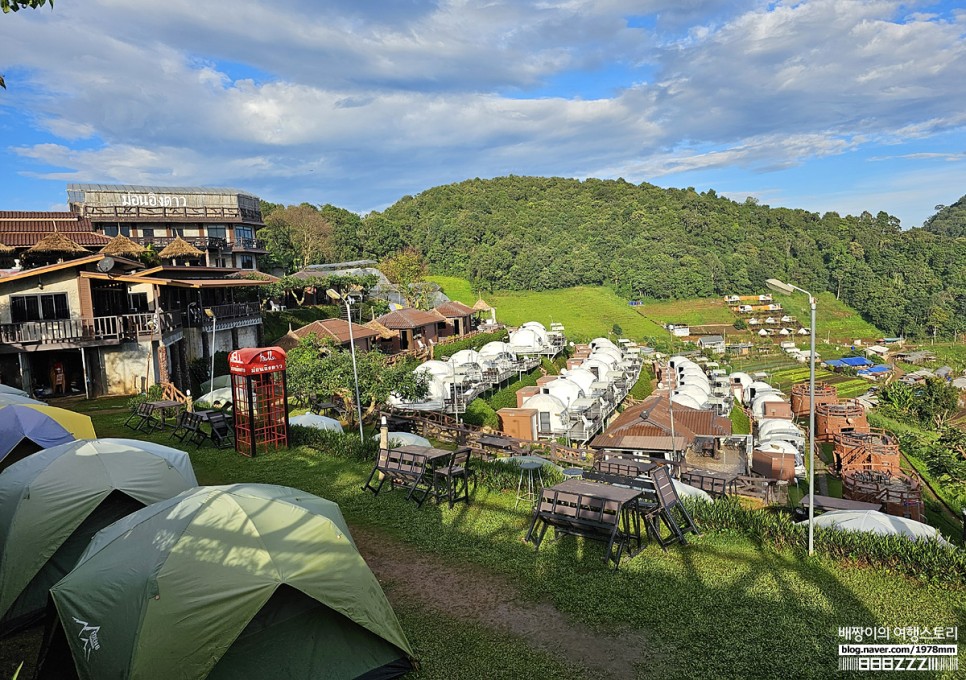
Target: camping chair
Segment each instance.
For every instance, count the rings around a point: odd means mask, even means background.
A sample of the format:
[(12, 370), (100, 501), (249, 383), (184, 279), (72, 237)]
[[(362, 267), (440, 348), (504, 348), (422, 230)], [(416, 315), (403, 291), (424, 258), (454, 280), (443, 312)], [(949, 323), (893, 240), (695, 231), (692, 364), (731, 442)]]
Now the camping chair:
[(474, 492), (476, 483), (475, 471), (470, 467), (471, 452), (469, 448), (461, 448), (452, 455), (445, 466), (434, 469), (435, 499), (437, 503), (444, 497), (448, 499), (449, 507), (452, 508), (457, 501), (464, 500), (469, 504), (469, 479), (473, 478)]
[(208, 421), (211, 430), (210, 435), (213, 442), (218, 448), (223, 448), (227, 446), (235, 446), (234, 433), (225, 414), (221, 412), (214, 412), (209, 414)]
[(209, 436), (202, 430), (201, 426), (204, 421), (203, 417), (199, 414), (193, 412), (185, 411), (180, 414), (179, 419), (170, 437), (183, 442), (187, 439), (190, 442), (198, 446)]
[[(690, 532), (700, 535), (699, 531), (677, 493), (667, 469), (663, 467), (659, 467), (650, 472), (657, 500), (656, 505), (652, 507), (638, 507), (649, 533), (653, 535), (661, 547), (666, 551), (668, 546), (675, 541), (686, 544), (685, 533)], [(665, 539), (661, 534), (661, 522), (670, 530), (670, 535)]]
[(136, 431), (140, 431), (147, 426), (148, 433), (157, 427), (159, 422), (158, 418), (153, 415), (153, 408), (148, 402), (143, 402), (137, 405), (135, 411), (131, 413), (125, 421), (123, 425)]

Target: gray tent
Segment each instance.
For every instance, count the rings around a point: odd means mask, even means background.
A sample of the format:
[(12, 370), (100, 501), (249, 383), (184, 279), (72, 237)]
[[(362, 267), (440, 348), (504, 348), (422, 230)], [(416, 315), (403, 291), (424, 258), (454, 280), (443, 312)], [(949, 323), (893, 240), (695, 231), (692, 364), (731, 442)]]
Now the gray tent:
[(96, 534), (74, 570), (50, 590), (56, 611), (39, 677), (52, 678), (232, 679), (398, 678), (411, 669), (409, 644), (380, 586), (356, 548), (337, 504), (292, 488), (271, 485), (239, 484), (193, 489), (133, 513)]
[(11, 465), (0, 474), (0, 635), (7, 634), (40, 618), (46, 605), (48, 589), (72, 568), (94, 534), (107, 525), (141, 507), (167, 498), (198, 485), (187, 453), (154, 443), (123, 439), (95, 439), (74, 441), (37, 452)]

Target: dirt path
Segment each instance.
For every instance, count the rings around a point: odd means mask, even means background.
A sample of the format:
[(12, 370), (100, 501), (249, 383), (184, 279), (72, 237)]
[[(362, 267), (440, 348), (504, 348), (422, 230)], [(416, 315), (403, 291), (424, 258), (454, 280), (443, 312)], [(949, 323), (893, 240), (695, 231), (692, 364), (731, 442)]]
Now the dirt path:
[(364, 558), (379, 580), (385, 584), (390, 599), (416, 601), (453, 617), (471, 621), (520, 636), (535, 648), (618, 680), (635, 678), (634, 664), (642, 661), (648, 646), (644, 636), (636, 632), (613, 635), (600, 634), (570, 620), (550, 604), (521, 602), (518, 590), (502, 579), (467, 565), (455, 566), (370, 531), (352, 527), (353, 536)]

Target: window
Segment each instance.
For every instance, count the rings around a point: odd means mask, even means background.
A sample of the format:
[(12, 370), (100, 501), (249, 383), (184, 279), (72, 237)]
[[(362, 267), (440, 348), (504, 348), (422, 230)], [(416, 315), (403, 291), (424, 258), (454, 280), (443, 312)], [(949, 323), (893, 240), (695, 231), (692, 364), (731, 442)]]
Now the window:
[(103, 231), (104, 235), (110, 237), (114, 237), (120, 234), (129, 237), (131, 232), (131, 229), (129, 225), (113, 224), (108, 225), (103, 225)]
[(145, 313), (149, 311), (147, 297), (147, 293), (140, 292), (142, 293), (129, 293), (129, 307), (132, 313)]
[(253, 256), (249, 255), (244, 255), (240, 257), (241, 269), (255, 269), (255, 260)]
[(70, 315), (66, 293), (47, 294), (16, 296), (11, 296), (11, 318), (13, 323), (21, 323), (31, 321), (69, 319)]
[(155, 235), (155, 228), (141, 228), (140, 230), (142, 238), (146, 240), (153, 240)]
[(539, 412), (539, 433), (546, 433), (551, 431), (551, 416), (550, 412)]
[(170, 228), (174, 236), (178, 236), (183, 237), (184, 235), (184, 227), (180, 226), (171, 226)]
[(236, 239), (240, 240), (247, 239), (254, 239), (254, 233), (252, 227), (236, 227), (234, 231)]
[(210, 238), (217, 238), (226, 239), (226, 227), (223, 225), (209, 225), (207, 228), (207, 236)]

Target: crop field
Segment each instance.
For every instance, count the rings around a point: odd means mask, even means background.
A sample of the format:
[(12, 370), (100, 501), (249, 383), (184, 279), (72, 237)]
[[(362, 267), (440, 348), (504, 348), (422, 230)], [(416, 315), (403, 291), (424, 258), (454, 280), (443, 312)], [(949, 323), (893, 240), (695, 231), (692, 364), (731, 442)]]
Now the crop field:
[[(816, 318), (816, 338), (836, 340), (850, 343), (856, 339), (871, 340), (883, 337), (883, 332), (864, 320), (855, 310), (837, 299), (830, 293), (824, 292), (817, 295)], [(775, 294), (774, 298), (776, 302), (780, 302), (787, 313), (796, 317), (802, 325), (807, 327), (810, 315), (807, 296), (801, 294), (789, 296)]]
[[(787, 394), (794, 384), (807, 381), (809, 377), (809, 365), (800, 364), (784, 355), (763, 358), (732, 362), (732, 370), (751, 373), (762, 372), (769, 374), (766, 381)], [(874, 383), (863, 378), (842, 373), (836, 373), (816, 365), (816, 381), (829, 383), (836, 387), (841, 398), (852, 398), (864, 394)]]
[[(638, 341), (669, 337), (665, 329), (635, 312), (633, 308), (608, 288), (592, 286), (581, 287), (543, 291), (504, 291), (483, 295), (486, 302), (495, 307), (498, 320), (509, 325), (519, 325), (528, 321), (538, 321), (548, 327), (551, 323), (558, 322), (564, 325), (568, 339), (586, 341), (611, 333), (615, 325), (620, 327), (622, 337)], [(439, 284), (450, 298), (472, 305), (478, 299), (467, 280), (454, 277), (433, 276), (428, 279)]]
[(732, 324), (737, 320), (735, 316), (721, 298), (703, 298), (686, 300), (643, 300), (644, 305), (634, 307), (641, 315), (660, 324), (675, 323), (685, 323), (691, 325), (722, 324)]

